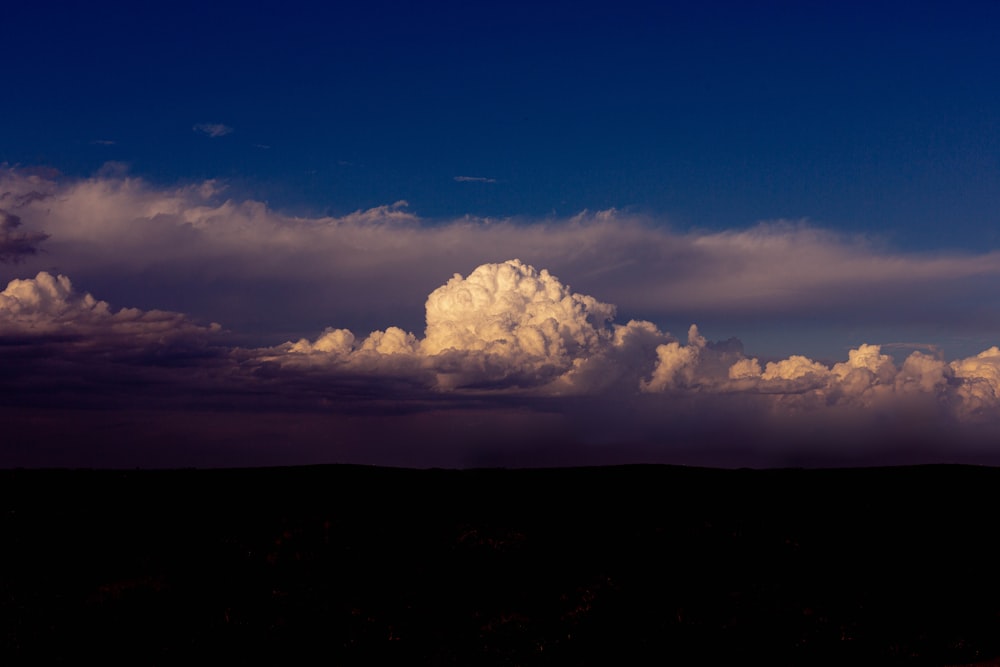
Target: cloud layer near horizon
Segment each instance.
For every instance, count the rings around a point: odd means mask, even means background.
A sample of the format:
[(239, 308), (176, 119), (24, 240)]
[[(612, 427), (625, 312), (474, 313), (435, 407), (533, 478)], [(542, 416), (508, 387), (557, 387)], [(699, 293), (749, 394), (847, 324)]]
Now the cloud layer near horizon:
[(765, 319), (839, 323), (858, 322), (872, 326), (947, 325), (981, 334), (1000, 328), (994, 282), (1000, 274), (1000, 252), (905, 254), (889, 251), (870, 239), (843, 237), (802, 222), (771, 222), (740, 230), (681, 232), (643, 217), (612, 210), (549, 220), (463, 218), (443, 221), (423, 221), (402, 202), (340, 216), (302, 217), (279, 213), (256, 201), (226, 199), (223, 185), (214, 181), (174, 188), (155, 187), (137, 178), (51, 179), (7, 169), (0, 172), (0, 205), (20, 222), (19, 232), (41, 253), (22, 256), (21, 266), (0, 264), (0, 280), (29, 276), (40, 270), (63, 274), (114, 302), (175, 310), (274, 342), (328, 326), (330, 317), (360, 329), (383, 326), (388, 312), (396, 324), (411, 331), (423, 325), (422, 299), (455, 272), (469, 273), (477, 266), (514, 258), (572, 279), (574, 288), (616, 304), (622, 312), (661, 322), (726, 321), (735, 326)]
[(949, 362), (920, 351), (912, 352), (899, 366), (875, 344), (864, 344), (849, 352), (848, 359), (830, 366), (798, 355), (766, 363), (745, 355), (739, 340), (709, 342), (691, 325), (684, 344), (646, 320), (614, 324), (615, 307), (573, 292), (549, 273), (516, 260), (480, 266), (466, 277), (457, 274), (429, 295), (426, 304), (426, 330), (423, 339), (396, 326), (374, 331), (362, 339), (347, 329), (328, 328), (314, 342), (305, 339), (265, 348), (231, 348), (217, 323), (204, 328), (178, 313), (127, 308), (113, 311), (107, 303), (74, 291), (69, 278), (41, 272), (34, 279), (14, 279), (0, 294), (0, 341), (14, 341), (23, 348), (43, 341), (58, 358), (80, 350), (101, 351), (104, 360), (130, 356), (136, 351), (169, 352), (179, 347), (214, 346), (211, 365), (218, 376), (219, 358), (226, 358), (223, 374), (250, 391), (263, 375), (297, 381), (304, 375), (333, 380), (346, 377), (377, 382), (385, 379), (403, 382), (418, 392), (463, 392), (485, 397), (492, 393), (538, 396), (660, 394), (666, 397), (709, 395), (765, 395), (773, 415), (819, 413), (837, 408), (887, 412), (924, 403), (954, 422), (1000, 422), (1000, 349), (992, 347), (975, 356)]
[[(700, 448), (709, 433), (724, 441), (738, 431), (754, 442), (744, 451), (850, 434), (853, 442), (918, 437), (986, 441), (1000, 428), (1000, 350), (995, 347), (950, 361), (920, 350), (895, 360), (875, 341), (860, 345), (832, 364), (795, 354), (767, 360), (746, 354), (739, 340), (710, 341), (692, 324), (682, 341), (645, 318), (615, 321), (620, 312), (707, 313), (722, 310), (759, 313), (820, 312), (830, 319), (869, 308), (875, 318), (888, 299), (923, 288), (923, 308), (945, 309), (948, 298), (969, 302), (968, 283), (1000, 273), (998, 254), (917, 256), (887, 253), (864, 241), (839, 238), (805, 225), (773, 224), (737, 232), (677, 233), (612, 211), (536, 223), (471, 219), (429, 223), (408, 212), (404, 202), (339, 217), (304, 218), (276, 214), (261, 203), (220, 200), (221, 186), (212, 182), (172, 189), (156, 188), (138, 179), (107, 177), (63, 182), (8, 170), (0, 175), (0, 198), (22, 234), (30, 235), (43, 251), (3, 267), (14, 276), (0, 294), (0, 395), (4, 406), (69, 409), (112, 403), (146, 409), (164, 403), (183, 409), (224, 409), (238, 415), (278, 409), (315, 414), (407, 415), (407, 433), (427, 414), (500, 414), (508, 425), (524, 418), (559, 442), (672, 442)], [(571, 287), (558, 277), (574, 267), (585, 281), (627, 298), (628, 309)], [(88, 286), (109, 287), (111, 303), (141, 306), (118, 309), (74, 287), (78, 272)], [(477, 257), (487, 258), (460, 273), (442, 271)], [(384, 328), (358, 328), (364, 313)], [(524, 257), (550, 258), (559, 272)], [(282, 343), (263, 340), (284, 333)]]

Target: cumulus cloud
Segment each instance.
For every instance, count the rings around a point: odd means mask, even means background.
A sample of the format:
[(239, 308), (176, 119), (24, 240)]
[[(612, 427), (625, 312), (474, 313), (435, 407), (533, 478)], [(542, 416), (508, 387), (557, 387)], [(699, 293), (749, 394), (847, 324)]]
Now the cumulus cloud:
[(161, 344), (221, 332), (221, 326), (215, 323), (207, 327), (199, 326), (182, 314), (158, 310), (144, 311), (134, 308), (123, 308), (113, 312), (107, 302), (98, 300), (88, 293), (76, 293), (68, 276), (40, 272), (35, 278), (12, 280), (0, 294), (0, 336), (41, 337), (59, 335), (76, 340), (92, 341), (119, 347), (132, 347), (142, 344)]
[(313, 342), (304, 339), (286, 344), (269, 360), (292, 367), (308, 365), (405, 376), (436, 390), (519, 388), (541, 395), (603, 394), (609, 391), (680, 396), (758, 396), (774, 416), (822, 412), (831, 408), (871, 411), (911, 404), (914, 398), (926, 399), (960, 421), (984, 415), (1000, 407), (1000, 351), (994, 347), (974, 357), (948, 363), (918, 350), (910, 354), (900, 366), (876, 344), (863, 344), (849, 351), (846, 360), (829, 365), (798, 355), (762, 364), (757, 358), (746, 356), (740, 340), (709, 341), (691, 324), (684, 344), (649, 322), (614, 323), (615, 307), (576, 293), (551, 274), (516, 260), (479, 266), (466, 277), (458, 274), (430, 294), (426, 302), (426, 328), (423, 340), (396, 327), (374, 332), (361, 341), (350, 330), (329, 328)]
[(212, 123), (202, 122), (194, 125), (192, 129), (196, 132), (207, 136), (211, 138), (217, 138), (231, 134), (235, 129), (222, 123)]
[[(180, 313), (159, 310), (113, 309), (108, 303), (75, 290), (68, 276), (40, 272), (33, 278), (12, 280), (0, 294), (0, 412), (7, 418), (40, 409), (43, 420), (53, 423), (56, 432), (39, 432), (35, 427), (39, 420), (29, 420), (5, 432), (5, 447), (0, 448), (0, 466), (25, 442), (73, 449), (87, 439), (84, 425), (71, 437), (60, 424), (76, 424), (88, 418), (72, 411), (99, 409), (111, 417), (111, 437), (117, 432), (135, 447), (145, 440), (144, 419), (129, 417), (137, 426), (127, 432), (115, 430), (113, 423), (131, 409), (165, 409), (182, 405), (195, 406), (224, 400), (233, 393), (252, 389), (242, 378), (220, 325), (201, 326)], [(4, 422), (15, 425), (20, 419)]]
[(467, 182), (490, 183), (495, 183), (498, 181), (493, 178), (474, 176), (455, 176), (454, 179), (457, 182)]
[(625, 325), (614, 324), (615, 307), (574, 292), (545, 270), (539, 271), (519, 260), (479, 266), (466, 277), (457, 274), (427, 298), (425, 336), (422, 340), (398, 328), (376, 331), (360, 342), (350, 330), (328, 328), (314, 343), (304, 339), (284, 346), (287, 358), (271, 357), (294, 366), (299, 355), (353, 369), (375, 369), (374, 358), (381, 358), (380, 370), (419, 375), (436, 390), (490, 387), (517, 387), (551, 395), (601, 393), (613, 386), (616, 391), (671, 395), (742, 395), (763, 397), (774, 416), (821, 411), (836, 407), (860, 410), (891, 410), (920, 397), (945, 410), (956, 420), (997, 417), (992, 411), (1000, 409), (1000, 350), (994, 347), (974, 357), (949, 362), (916, 350), (899, 365), (876, 344), (863, 344), (849, 351), (846, 360), (829, 365), (798, 355), (762, 364), (757, 358), (745, 356), (740, 340), (708, 341), (694, 324), (689, 328), (685, 345), (649, 322), (631, 321)]
[(516, 259), (499, 264), (481, 265), (466, 278), (456, 273), (448, 283), (431, 293), (427, 300), (427, 335), (421, 345), (427, 354), (436, 354), (446, 350), (471, 350), (534, 358), (560, 358), (585, 354), (597, 344), (614, 314), (614, 307), (599, 302), (592, 297), (573, 293), (545, 269), (540, 271)]
[(427, 297), (425, 337), (421, 340), (397, 327), (376, 331), (360, 342), (349, 330), (328, 328), (313, 344), (304, 339), (286, 346), (290, 354), (322, 354), (333, 358), (333, 362), (357, 367), (371, 367), (373, 354), (394, 356), (409, 369), (420, 368), (438, 389), (511, 386), (530, 387), (548, 385), (557, 393), (583, 390), (594, 381), (584, 379), (595, 374), (594, 367), (614, 351), (633, 344), (635, 330), (661, 340), (667, 338), (648, 322), (631, 322), (624, 327), (613, 325), (614, 307), (586, 295), (577, 294), (544, 269), (540, 271), (515, 258), (502, 263), (480, 265), (466, 277), (457, 274)]
[[(763, 368), (758, 359), (744, 356), (740, 347), (729, 344), (724, 354), (716, 354), (714, 367), (703, 363), (704, 351), (718, 345), (704, 340), (693, 325), (686, 347), (674, 342), (657, 347), (657, 365), (650, 379), (639, 383), (644, 392), (659, 393), (685, 391), (766, 396), (771, 402), (767, 404), (775, 415), (784, 416), (790, 413), (818, 413), (836, 408), (848, 408), (871, 414), (889, 414), (914, 405), (915, 400), (960, 422), (1000, 424), (1000, 349), (993, 347), (974, 356), (950, 361), (917, 350), (907, 356), (900, 366), (876, 344), (863, 344), (849, 351), (847, 360), (829, 365), (798, 355), (767, 363)], [(719, 364), (731, 362), (724, 376), (718, 372)]]
[[(420, 415), (448, 414), (450, 421), (478, 410), (515, 419), (546, 428), (545, 437), (562, 442), (629, 442), (670, 449), (641, 449), (656, 460), (707, 462), (722, 452), (743, 464), (780, 453), (779, 461), (814, 461), (841, 446), (852, 458), (868, 456), (861, 449), (874, 443), (914, 442), (930, 436), (963, 440), (966, 427), (1000, 427), (1000, 349), (993, 347), (975, 356), (948, 362), (937, 352), (914, 351), (899, 363), (875, 344), (862, 344), (847, 352), (846, 359), (829, 365), (798, 354), (764, 363), (745, 354), (740, 340), (710, 341), (692, 324), (683, 343), (648, 321), (615, 322), (615, 306), (575, 291), (547, 270), (514, 259), (480, 265), (466, 275), (456, 274), (426, 296), (424, 337), (392, 325), (362, 337), (345, 328), (327, 327), (318, 337), (267, 347), (232, 347), (221, 335), (220, 325), (201, 326), (177, 312), (110, 307), (108, 303), (76, 291), (68, 277), (40, 271), (34, 278), (12, 280), (0, 294), (0, 405), (36, 405), (55, 396), (73, 406), (107, 396), (143, 407), (154, 401), (186, 406), (192, 401), (221, 402), (237, 414), (277, 409), (340, 414), (411, 415), (398, 423), (408, 432), (422, 427)], [(749, 447), (736, 457), (728, 448)]]

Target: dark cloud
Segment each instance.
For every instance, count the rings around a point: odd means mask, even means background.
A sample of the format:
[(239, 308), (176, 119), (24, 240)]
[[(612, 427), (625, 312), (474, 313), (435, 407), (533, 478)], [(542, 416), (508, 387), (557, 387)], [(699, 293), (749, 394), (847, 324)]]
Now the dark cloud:
[(18, 231), (22, 224), (20, 217), (0, 208), (0, 262), (18, 262), (27, 256), (36, 254), (41, 243), (50, 237), (43, 232)]

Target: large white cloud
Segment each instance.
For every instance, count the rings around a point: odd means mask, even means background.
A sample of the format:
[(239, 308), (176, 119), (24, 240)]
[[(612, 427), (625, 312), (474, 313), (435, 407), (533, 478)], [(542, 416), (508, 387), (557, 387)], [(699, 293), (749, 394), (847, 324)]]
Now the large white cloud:
[(515, 259), (500, 263), (480, 265), (466, 277), (457, 274), (427, 297), (425, 338), (419, 339), (397, 327), (374, 332), (361, 341), (350, 330), (329, 328), (314, 342), (302, 339), (283, 348), (293, 357), (285, 362), (296, 364), (298, 355), (311, 355), (310, 364), (325, 358), (329, 363), (371, 369), (377, 359), (385, 365), (387, 356), (402, 370), (410, 371), (418, 367), (433, 374), (435, 387), (451, 389), (472, 386), (549, 386), (554, 393), (576, 393), (620, 380), (621, 365), (629, 365), (630, 349), (669, 339), (651, 323), (633, 321), (624, 326), (613, 324), (614, 307), (589, 296), (575, 293), (551, 274)]
[(431, 293), (426, 302), (426, 336), (420, 345), (424, 354), (437, 354), (447, 350), (473, 350), (503, 356), (561, 360), (590, 354), (610, 337), (609, 324), (614, 315), (614, 307), (601, 303), (592, 297), (573, 293), (546, 270), (539, 271), (515, 259), (504, 263), (481, 265), (465, 278), (457, 274), (446, 284)]
[(798, 355), (765, 363), (745, 355), (739, 340), (709, 341), (691, 324), (684, 344), (647, 321), (631, 321), (623, 326), (613, 323), (614, 307), (573, 291), (549, 273), (516, 260), (479, 266), (466, 277), (457, 275), (431, 293), (426, 302), (426, 331), (423, 340), (396, 327), (374, 332), (362, 341), (349, 330), (328, 328), (314, 343), (304, 339), (286, 345), (268, 359), (293, 367), (306, 365), (410, 377), (436, 389), (518, 388), (544, 394), (600, 394), (605, 392), (663, 394), (672, 400), (682, 395), (759, 396), (774, 417), (847, 409), (864, 412), (911, 406), (916, 398), (946, 410), (955, 419), (1000, 420), (1000, 352), (994, 347), (974, 357), (948, 362), (922, 352), (912, 352), (900, 366), (876, 344), (863, 344), (848, 352), (847, 360), (829, 365)]

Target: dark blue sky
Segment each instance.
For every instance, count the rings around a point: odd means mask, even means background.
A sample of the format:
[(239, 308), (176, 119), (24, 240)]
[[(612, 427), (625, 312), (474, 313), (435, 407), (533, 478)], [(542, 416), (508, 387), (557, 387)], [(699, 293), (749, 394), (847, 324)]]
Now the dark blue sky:
[[(544, 217), (612, 207), (654, 216), (681, 229), (742, 228), (761, 220), (806, 218), (825, 228), (873, 234), (902, 249), (983, 249), (1000, 243), (1000, 76), (1000, 4), (995, 2), (675, 3), (336, 3), (168, 3), (145, 8), (141, 3), (51, 3), (5, 7), (6, 101), (0, 113), (0, 160), (12, 165), (53, 167), (68, 175), (91, 175), (107, 161), (124, 162), (135, 175), (166, 185), (209, 178), (225, 179), (233, 193), (266, 201), (282, 211), (341, 214), (403, 199), (425, 219), (462, 215)], [(197, 123), (221, 123), (233, 131), (215, 139), (191, 130)], [(456, 176), (483, 177), (497, 182), (455, 181)]]

